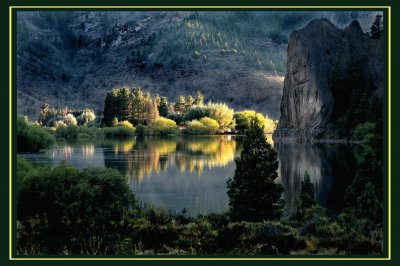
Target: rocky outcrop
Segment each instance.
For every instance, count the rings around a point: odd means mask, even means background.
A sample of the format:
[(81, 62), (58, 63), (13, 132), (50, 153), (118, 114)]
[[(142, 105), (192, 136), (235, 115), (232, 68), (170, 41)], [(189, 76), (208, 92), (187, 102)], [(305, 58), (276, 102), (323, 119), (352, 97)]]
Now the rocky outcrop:
[[(274, 135), (274, 141), (281, 142), (301, 141), (299, 142), (315, 141), (329, 135), (331, 128), (343, 126), (336, 122), (338, 116), (350, 116), (353, 120), (353, 113), (359, 104), (360, 97), (356, 95), (363, 95), (367, 83), (374, 88), (368, 93), (380, 96), (383, 92), (383, 41), (370, 38), (368, 33), (363, 32), (358, 22), (354, 21), (344, 29), (340, 29), (327, 19), (318, 19), (312, 21), (304, 28), (291, 34), (287, 50), (288, 59), (281, 104), (281, 115), (277, 129)], [(341, 74), (342, 79), (350, 82), (343, 82), (344, 89), (352, 98), (351, 105), (344, 108), (340, 107), (340, 102), (346, 101), (337, 90), (333, 90), (332, 78), (333, 72)], [(355, 70), (359, 74), (360, 86), (351, 88), (350, 76)], [(343, 134), (330, 134), (335, 138), (347, 137)]]

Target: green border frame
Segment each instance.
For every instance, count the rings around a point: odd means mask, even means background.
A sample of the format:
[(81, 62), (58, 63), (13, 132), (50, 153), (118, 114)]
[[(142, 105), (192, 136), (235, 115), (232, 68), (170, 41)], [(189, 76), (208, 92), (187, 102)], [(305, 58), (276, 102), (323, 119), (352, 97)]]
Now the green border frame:
[[(162, 1), (154, 2), (139, 3), (135, 6), (123, 2), (120, 6), (96, 5), (107, 1), (98, 0), (96, 4), (73, 0), (67, 2), (63, 0), (56, 3), (45, 0), (33, 7), (33, 1), (19, 1), (5, 1), (1, 3), (1, 34), (4, 35), (3, 40), (7, 38), (6, 33), (10, 42), (2, 44), (1, 56), (3, 61), (8, 49), (8, 72), (4, 71), (5, 61), (2, 65), (0, 80), (4, 84), (8, 77), (8, 85), (1, 90), (0, 98), (3, 104), (0, 106), (3, 116), (8, 106), (8, 132), (0, 132), (9, 137), (8, 154), (8, 160), (2, 160), (0, 170), (13, 169), (6, 174), (1, 176), (10, 178), (6, 184), (2, 178), (1, 189), (1, 204), (8, 203), (8, 229), (4, 224), (5, 219), (1, 219), (1, 258), (0, 263), (4, 262), (21, 265), (20, 263), (36, 262), (42, 265), (55, 262), (60, 263), (73, 263), (77, 260), (87, 263), (93, 262), (100, 263), (114, 263), (117, 259), (121, 264), (129, 260), (139, 260), (143, 262), (155, 263), (161, 261), (171, 260), (175, 263), (191, 260), (191, 263), (206, 263), (210, 260), (214, 261), (218, 260), (222, 263), (236, 263), (242, 260), (250, 260), (254, 263), (266, 263), (279, 262), (290, 263), (294, 262), (299, 263), (303, 261), (309, 265), (312, 262), (324, 260), (328, 263), (334, 262), (338, 263), (342, 260), (360, 262), (364, 265), (368, 263), (387, 263), (397, 261), (397, 254), (391, 254), (393, 246), (398, 247), (398, 234), (397, 229), (392, 231), (391, 225), (393, 221), (393, 216), (397, 218), (398, 213), (391, 214), (393, 197), (391, 193), (392, 175), (392, 144), (391, 140), (392, 130), (398, 130), (397, 124), (392, 127), (393, 116), (397, 114), (393, 112), (391, 84), (399, 81), (397, 76), (391, 77), (391, 69), (397, 69), (392, 66), (394, 59), (392, 62), (391, 46), (394, 42), (392, 36), (395, 13), (398, 14), (398, 1), (388, 1), (366, 0), (362, 2), (367, 6), (355, 5), (350, 5), (353, 0), (345, 1), (325, 1), (323, 5), (313, 0), (309, 4), (301, 5), (294, 0), (287, 0), (284, 6), (276, 0), (270, 2), (278, 2), (273, 5), (266, 3), (246, 3), (246, 6), (236, 5), (232, 1), (230, 5), (207, 5), (207, 3), (198, 3), (191, 5), (183, 3), (173, 5), (166, 5)], [(385, 25), (387, 32), (386, 49), (385, 53), (387, 60), (385, 83), (387, 90), (385, 94), (385, 136), (386, 136), (384, 145), (385, 177), (386, 196), (384, 202), (386, 209), (385, 225), (388, 225), (385, 236), (388, 241), (385, 245), (384, 256), (311, 256), (253, 257), (231, 257), (213, 256), (207, 257), (189, 256), (172, 257), (159, 256), (117, 257), (113, 256), (101, 257), (83, 257), (75, 256), (63, 257), (59, 256), (35, 257), (14, 256), (15, 246), (15, 237), (13, 223), (15, 219), (15, 199), (11, 200), (13, 187), (12, 182), (12, 174), (15, 170), (15, 140), (12, 136), (14, 126), (12, 122), (16, 115), (15, 81), (16, 77), (15, 73), (16, 65), (15, 40), (15, 28), (11, 28), (16, 23), (16, 17), (13, 12), (17, 10), (31, 10), (35, 9), (97, 10), (101, 9), (124, 10), (159, 10), (163, 9), (176, 10), (237, 10), (241, 9), (286, 10), (298, 9), (307, 10), (380, 10), (384, 11)], [(5, 231), (8, 231), (8, 246), (3, 243)], [(7, 2), (8, 16), (5, 16), (4, 2)], [(7, 256), (3, 257), (5, 250), (9, 250)], [(9, 26), (9, 31), (5, 30), (5, 26)], [(397, 237), (392, 237), (395, 230)], [(70, 5), (62, 6), (63, 2)], [(1, 139), (3, 144), (5, 138)], [(2, 148), (4, 154), (6, 149)], [(394, 239), (397, 243), (392, 243)], [(4, 89), (8, 87), (8, 91)]]

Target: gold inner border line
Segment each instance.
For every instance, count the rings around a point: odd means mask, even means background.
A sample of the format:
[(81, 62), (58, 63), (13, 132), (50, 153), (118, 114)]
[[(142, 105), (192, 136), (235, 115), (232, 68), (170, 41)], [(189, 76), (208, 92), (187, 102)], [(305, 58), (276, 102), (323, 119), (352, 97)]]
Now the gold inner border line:
[[(391, 260), (391, 6), (9, 6), (9, 168), (9, 260), (97, 260), (191, 260), (322, 260)], [(43, 9), (74, 9), (78, 10), (87, 9), (177, 9), (217, 9), (222, 11), (225, 9), (267, 9), (285, 9), (289, 10), (294, 9), (339, 9), (358, 9), (362, 10), (371, 9), (371, 10), (386, 9), (388, 13), (388, 257), (307, 257), (283, 257), (279, 258), (267, 257), (242, 257), (238, 258), (234, 257), (207, 257), (201, 258), (185, 257), (181, 258), (177, 257), (172, 258), (170, 257), (131, 257), (133, 258), (125, 257), (74, 257), (70, 258), (66, 257), (42, 257), (35, 258), (17, 257), (13, 258), (12, 234), (13, 230), (12, 211), (12, 125), (12, 72), (13, 68), (12, 63), (12, 15), (13, 9), (34, 9), (38, 10)]]

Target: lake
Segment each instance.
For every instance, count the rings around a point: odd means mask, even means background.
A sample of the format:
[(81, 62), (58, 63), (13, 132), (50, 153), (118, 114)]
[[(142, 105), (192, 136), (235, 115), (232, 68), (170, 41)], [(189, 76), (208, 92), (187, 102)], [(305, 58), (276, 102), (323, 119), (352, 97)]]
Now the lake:
[[(109, 167), (117, 169), (127, 178), (129, 186), (136, 194), (137, 200), (181, 212), (185, 208), (190, 215), (205, 214), (212, 212), (222, 212), (228, 209), (228, 199), (226, 191), (226, 180), (234, 175), (235, 165), (234, 158), (239, 155), (242, 148), (243, 136), (225, 136), (180, 136), (135, 138), (124, 140), (107, 140), (100, 142), (84, 142), (70, 143), (60, 142), (52, 148), (39, 153), (25, 153), (19, 155), (35, 165), (56, 165), (61, 161), (66, 161), (77, 168), (94, 167)], [(345, 189), (353, 177), (355, 172), (354, 168), (358, 151), (357, 147), (341, 144), (280, 144), (275, 147), (278, 151), (280, 164), (278, 172), (279, 176), (277, 182), (284, 184), (284, 198), (289, 211), (293, 210), (297, 196), (300, 191), (300, 183), (306, 170), (316, 187), (316, 196), (318, 203), (327, 208), (329, 214), (334, 215), (343, 207), (343, 200)]]

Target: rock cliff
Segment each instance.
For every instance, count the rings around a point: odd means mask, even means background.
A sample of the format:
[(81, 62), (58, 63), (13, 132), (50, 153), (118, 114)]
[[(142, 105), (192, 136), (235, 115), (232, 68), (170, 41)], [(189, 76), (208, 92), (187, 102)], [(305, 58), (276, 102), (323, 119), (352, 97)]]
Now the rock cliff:
[(281, 104), (281, 115), (277, 129), (274, 135), (274, 140), (284, 142), (297, 141), (304, 142), (325, 139), (346, 139), (350, 137), (351, 131), (357, 124), (374, 119), (381, 119), (382, 113), (383, 85), (383, 39), (372, 39), (369, 34), (363, 32), (358, 21), (354, 21), (344, 29), (340, 29), (327, 19), (317, 19), (312, 21), (304, 28), (291, 34), (287, 50), (287, 66)]

